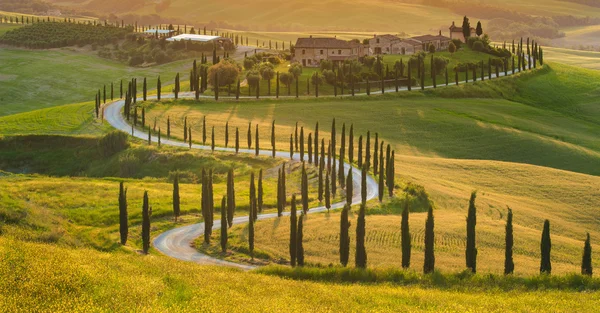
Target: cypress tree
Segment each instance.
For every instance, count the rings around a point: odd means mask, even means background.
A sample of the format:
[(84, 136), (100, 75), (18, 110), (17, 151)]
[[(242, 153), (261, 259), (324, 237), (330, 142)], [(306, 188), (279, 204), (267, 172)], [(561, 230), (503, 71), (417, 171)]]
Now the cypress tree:
[(112, 81), (111, 83), (110, 96), (112, 102), (114, 99), (114, 85)]
[(412, 76), (411, 63), (409, 60), (408, 65), (408, 81), (407, 85), (408, 91), (411, 91), (412, 87)]
[(271, 139), (272, 153), (272, 157), (275, 158), (276, 151), (275, 150), (275, 123), (274, 119), (272, 123), (271, 134)]
[(405, 199), (404, 207), (402, 212), (401, 227), (401, 236), (402, 258), (402, 267), (406, 269), (410, 267), (411, 251), (411, 237), (409, 229), (409, 201), (408, 196)]
[(361, 170), (361, 204), (366, 205), (367, 199), (367, 176), (368, 174), (366, 166), (363, 166)]
[(215, 128), (213, 125), (211, 135), (211, 151), (214, 152), (215, 148)]
[(187, 135), (188, 133), (187, 121), (187, 117), (184, 117), (183, 134), (183, 138), (184, 142), (186, 142), (188, 137)]
[(282, 193), (281, 182), (282, 184), (281, 177), (281, 169), (278, 169), (278, 173), (277, 192), (277, 203), (278, 217), (281, 217), (283, 212), (283, 207), (282, 203), (284, 200), (284, 195), (283, 197)]
[(378, 197), (380, 204), (383, 200), (385, 187), (384, 174), (384, 166), (383, 162), (380, 162), (379, 168), (380, 167), (379, 173), (378, 192)]
[(349, 258), (350, 243), (349, 236), (349, 230), (350, 224), (348, 218), (349, 217), (350, 205), (346, 204), (343, 209), (341, 213), (340, 226), (340, 245), (339, 249), (340, 255), (340, 262), (343, 267), (347, 266)]
[(318, 199), (321, 204), (323, 201), (323, 191), (324, 193), (323, 186), (324, 188), (323, 183), (324, 162), (322, 158), (321, 160), (318, 169)]
[(309, 133), (307, 141), (308, 141), (308, 163), (311, 164), (313, 163), (313, 156), (312, 141), (313, 143), (312, 137), (312, 133)]
[(304, 258), (303, 237), (303, 221), (305, 218), (305, 214), (303, 213), (302, 212), (298, 220), (297, 233), (297, 247), (296, 245), (297, 253), (297, 265), (300, 266), (304, 266)]
[[(228, 147), (229, 135), (229, 131), (228, 122), (226, 122), (225, 129), (225, 147)], [(214, 127), (213, 128), (214, 130)]]
[(123, 97), (123, 82), (124, 81), (120, 80), (120, 99), (124, 98)]
[(141, 125), (143, 129), (146, 125), (145, 124), (145, 107), (142, 107), (142, 117), (140, 118), (142, 118), (141, 122), (142, 120), (142, 125)]
[(363, 149), (363, 139), (362, 134), (360, 137), (359, 135), (358, 153), (357, 159), (358, 163), (358, 167), (362, 167), (363, 165), (362, 151)]
[(544, 225), (542, 236), (541, 245), (541, 254), (540, 273), (545, 274), (551, 274), (552, 268), (550, 254), (551, 256), (551, 247), (550, 228), (550, 224), (549, 220), (545, 220)]
[(249, 215), (254, 218), (255, 221), (257, 219), (256, 204), (256, 195), (255, 176), (253, 171), (251, 174), (250, 182), (249, 199), (250, 208)]
[(302, 168), (301, 189), (302, 195), (301, 193), (302, 201), (302, 209), (304, 213), (307, 213), (309, 209), (308, 188), (308, 178), (304, 162), (303, 161)]
[(508, 208), (508, 212), (506, 225), (505, 232), (505, 252), (504, 275), (512, 274), (514, 272), (513, 249), (514, 242), (513, 235), (513, 227), (512, 222), (513, 216), (512, 209)]
[(104, 85), (103, 90), (103, 104), (106, 104), (106, 97), (107, 99), (106, 94), (106, 85)]
[(290, 134), (290, 158), (292, 161), (293, 157), (294, 151), (293, 136), (294, 135)]
[(338, 168), (339, 175), (338, 179), (340, 183), (341, 188), (345, 188), (345, 174), (344, 167), (346, 138), (346, 132), (345, 123), (343, 123), (342, 128), (341, 139), (339, 161), (338, 165), (339, 169)]
[(591, 234), (587, 233), (587, 237), (584, 245), (583, 258), (582, 256), (581, 274), (583, 275), (592, 276), (593, 272), (592, 265), (592, 251), (591, 244), (590, 235)]
[(247, 135), (247, 139), (248, 149), (251, 149), (252, 141), (251, 122), (250, 124), (249, 122), (248, 126)]
[(120, 237), (120, 241), (122, 245), (126, 245), (128, 234), (128, 223), (127, 200), (127, 190), (124, 186), (123, 182), (120, 182), (119, 201), (119, 205)]
[(147, 255), (149, 250), (150, 244), (150, 231), (151, 223), (150, 218), (152, 214), (152, 210), (149, 206), (148, 193), (146, 190), (143, 197), (142, 218), (142, 235), (143, 253)]
[(366, 268), (367, 264), (367, 255), (365, 245), (365, 215), (366, 205), (364, 202), (360, 207), (358, 216), (357, 220), (356, 235), (356, 245), (355, 266), (358, 268)]
[(148, 145), (151, 145), (151, 130), (152, 129), (148, 128)]
[(348, 157), (350, 164), (353, 164), (354, 160), (354, 139), (353, 124), (351, 124), (350, 128), (348, 144)]
[(258, 124), (256, 124), (255, 137), (255, 155), (258, 156), (260, 151), (259, 142), (259, 135)]
[(234, 174), (233, 169), (229, 169), (227, 179), (227, 218), (228, 226), (232, 228), (235, 209), (235, 197), (234, 178)]
[(433, 209), (430, 205), (428, 212), (425, 228), (425, 236), (424, 243), (425, 247), (424, 260), (424, 265), (423, 270), (425, 274), (433, 272), (435, 268), (434, 243), (434, 222)]
[(469, 204), (467, 220), (467, 226), (466, 233), (467, 231), (466, 250), (466, 267), (476, 274), (476, 261), (477, 257), (476, 238), (476, 234), (475, 230), (476, 226), (476, 205), (475, 207), (476, 191), (472, 192)]
[(168, 116), (167, 121), (167, 138), (171, 139), (170, 138), (170, 133), (171, 129), (170, 131), (171, 126), (170, 123), (170, 116)]
[(346, 204), (350, 205), (352, 204), (353, 192), (353, 172), (351, 167), (348, 172), (348, 174), (346, 178), (347, 179), (346, 186)]
[(296, 122), (296, 124), (294, 134), (295, 151), (299, 151), (299, 144), (298, 127), (298, 122)]
[(257, 193), (258, 197), (257, 200), (257, 211), (262, 213), (263, 209), (263, 186), (262, 182), (263, 178), (263, 171), (261, 168), (259, 172), (258, 185), (258, 189)]
[(296, 200), (296, 196), (292, 195), (291, 203), (290, 226), (290, 243), (289, 247), (290, 257), (290, 262), (292, 267), (296, 267), (297, 247), (297, 221)]
[(329, 178), (331, 173), (329, 172), (331, 171), (327, 171), (326, 177), (325, 180), (325, 206), (327, 209), (328, 211), (331, 207), (331, 199), (330, 184), (330, 180)]
[(202, 136), (202, 144), (205, 145), (206, 145), (207, 134), (206, 127), (206, 116), (203, 116)]
[(146, 77), (144, 77), (143, 86), (143, 100), (146, 101), (147, 101), (147, 82)]
[[(253, 213), (249, 214), (249, 221), (248, 232), (249, 252), (252, 259), (254, 259), (254, 235), (255, 237), (254, 229), (254, 225), (255, 219), (252, 214)], [(256, 210), (255, 207), (256, 203), (256, 199), (252, 199), (251, 204), (251, 212)]]
[(303, 127), (301, 127), (300, 132), (300, 139), (299, 137), (300, 143), (300, 161), (303, 162), (304, 162), (304, 151), (305, 153), (304, 146), (304, 134)]
[(316, 122), (314, 140), (314, 156), (313, 158), (314, 164), (319, 164), (319, 156), (318, 158), (319, 152), (319, 124), (320, 123)]
[(189, 145), (190, 150), (192, 147), (192, 130), (191, 125), (188, 129), (188, 133)]
[(236, 154), (239, 153), (239, 129), (240, 128), (236, 127), (235, 144), (235, 150)]
[(375, 133), (375, 139), (373, 157), (373, 169), (374, 175), (378, 175), (379, 166), (378, 151), (379, 144), (378, 133)]
[(173, 210), (176, 222), (177, 220), (180, 215), (180, 205), (179, 184), (179, 175), (180, 174), (176, 173), (173, 184)]
[(222, 253), (226, 253), (227, 249), (228, 231), (227, 232), (228, 228), (227, 205), (226, 198), (225, 195), (222, 199), (221, 204), (221, 232), (220, 241), (221, 245)]
[(367, 134), (365, 152), (365, 157), (364, 166), (368, 167), (367, 168), (367, 171), (370, 167), (371, 163), (370, 157), (371, 159), (370, 142), (370, 133), (368, 130)]

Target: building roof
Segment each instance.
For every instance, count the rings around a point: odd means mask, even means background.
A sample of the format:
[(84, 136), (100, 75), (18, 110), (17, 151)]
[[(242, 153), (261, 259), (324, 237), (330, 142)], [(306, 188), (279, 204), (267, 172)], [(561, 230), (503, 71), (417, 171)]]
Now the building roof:
[(417, 41), (424, 42), (439, 40), (440, 38), (439, 36), (429, 35), (423, 35), (421, 36), (417, 36), (409, 38), (415, 40)]
[[(450, 29), (451, 32), (462, 32), (462, 25), (460, 26), (456, 26), (455, 22), (453, 22), (449, 29)], [(471, 27), (471, 31), (474, 32), (475, 30), (475, 28)]]
[(408, 39), (403, 39), (402, 41), (403, 43), (407, 43), (413, 45), (421, 45), (421, 42), (417, 40), (410, 38), (406, 38)]
[(325, 48), (342, 49), (342, 48), (346, 49), (358, 47), (360, 44), (342, 40), (335, 38), (298, 38), (295, 47), (298, 48)]
[(165, 30), (149, 29), (144, 32), (144, 33), (151, 34), (155, 34), (157, 33), (162, 35), (163, 34), (169, 34), (175, 31), (171, 30)]
[(202, 42), (208, 42), (218, 40), (230, 40), (230, 39), (218, 36), (201, 35), (191, 34), (183, 34), (169, 38), (167, 38), (167, 41), (173, 41), (188, 40)]
[(386, 34), (382, 35), (377, 35), (373, 38), (381, 38), (392, 41), (398, 41), (402, 40), (398, 37), (394, 35), (389, 34)]

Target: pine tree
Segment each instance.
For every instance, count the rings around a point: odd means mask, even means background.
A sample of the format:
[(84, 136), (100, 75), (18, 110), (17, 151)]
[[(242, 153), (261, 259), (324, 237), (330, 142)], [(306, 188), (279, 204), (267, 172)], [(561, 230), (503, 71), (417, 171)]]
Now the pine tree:
[(592, 276), (593, 272), (592, 265), (592, 251), (591, 244), (590, 235), (591, 234), (587, 233), (587, 237), (584, 245), (583, 258), (582, 256), (581, 274), (583, 275)]
[(550, 228), (550, 224), (549, 220), (545, 220), (544, 225), (542, 236), (541, 245), (541, 254), (540, 273), (545, 274), (551, 274), (552, 268), (550, 254), (551, 256), (551, 247)]
[(339, 249), (340, 255), (340, 262), (343, 267), (347, 266), (349, 258), (350, 243), (349, 234), (349, 230), (350, 224), (348, 219), (349, 217), (350, 205), (346, 204), (343, 209), (341, 213), (340, 226), (340, 245)]
[(289, 247), (290, 257), (290, 262), (292, 267), (296, 267), (297, 247), (297, 219), (296, 200), (296, 196), (292, 195), (291, 203), (290, 226), (290, 243)]
[(367, 255), (365, 245), (365, 217), (366, 205), (364, 202), (360, 207), (358, 216), (357, 220), (356, 235), (356, 245), (355, 266), (358, 268), (367, 268)]
[(233, 169), (229, 169), (227, 179), (227, 216), (228, 226), (231, 227), (233, 226), (233, 221), (235, 210), (235, 197), (234, 178), (234, 174)]
[(143, 253), (147, 255), (150, 247), (150, 231), (151, 223), (150, 218), (152, 214), (152, 210), (149, 206), (148, 192), (145, 190), (143, 199), (142, 216), (142, 237)]
[(435, 268), (434, 243), (434, 222), (433, 209), (430, 205), (428, 212), (425, 228), (425, 237), (424, 241), (425, 249), (424, 265), (423, 269), (425, 274), (433, 272)]
[(179, 175), (180, 174), (176, 173), (173, 184), (173, 210), (176, 222), (177, 220), (180, 215), (180, 204), (179, 183)]
[(228, 228), (227, 205), (226, 197), (225, 196), (222, 198), (221, 205), (221, 232), (220, 241), (221, 245), (222, 253), (226, 253), (227, 249), (228, 232)]
[(467, 229), (466, 252), (466, 267), (476, 274), (476, 261), (477, 257), (476, 238), (476, 234), (475, 230), (476, 226), (476, 205), (475, 207), (476, 191), (472, 192), (469, 204), (467, 220)]
[(119, 210), (120, 232), (120, 240), (122, 245), (126, 245), (128, 234), (128, 223), (127, 200), (127, 190), (124, 186), (124, 182), (120, 182), (119, 203)]
[(507, 275), (514, 273), (513, 249), (513, 243), (514, 245), (513, 236), (513, 229), (512, 222), (513, 216), (512, 209), (508, 208), (507, 222), (505, 229), (505, 253), (504, 274)]
[(297, 247), (296, 245), (297, 253), (297, 265), (300, 266), (304, 266), (304, 258), (303, 237), (303, 222), (305, 218), (305, 213), (301, 213), (301, 214), (298, 220), (297, 233)]

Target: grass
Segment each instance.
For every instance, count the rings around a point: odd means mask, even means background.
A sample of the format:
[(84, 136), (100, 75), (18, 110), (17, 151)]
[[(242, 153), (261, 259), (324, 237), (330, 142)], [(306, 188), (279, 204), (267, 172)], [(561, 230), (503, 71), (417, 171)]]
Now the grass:
[(0, 52), (0, 61), (3, 65), (0, 71), (0, 116), (32, 111), (32, 110), (85, 101), (92, 101), (96, 92), (108, 83), (106, 96), (110, 97), (110, 82), (115, 83), (114, 96), (119, 97), (119, 80), (124, 79), (124, 89), (127, 89), (127, 81), (134, 77), (138, 78), (140, 93), (143, 77), (148, 77), (148, 86), (155, 86), (158, 75), (162, 76), (163, 85), (173, 80), (177, 72), (187, 73), (191, 63), (187, 60), (175, 62), (155, 67), (142, 69), (129, 67), (120, 63), (100, 58), (90, 53), (78, 51), (74, 48), (37, 51), (31, 50), (8, 48), (2, 48)]
[(554, 62), (566, 64), (578, 67), (587, 68), (596, 70), (600, 70), (600, 52), (584, 51), (573, 50), (561, 48), (545, 47), (544, 50), (544, 58), (549, 61)]
[(210, 311), (247, 312), (275, 312), (286, 310), (314, 312), (333, 311), (339, 312), (382, 311), (463, 312), (469, 310), (492, 312), (515, 311), (540, 311), (551, 307), (554, 312), (595, 312), (598, 293), (577, 292), (557, 290), (526, 291), (446, 290), (415, 286), (398, 287), (394, 285), (338, 284), (297, 281), (225, 268), (203, 267), (156, 255), (147, 256), (119, 253), (105, 253), (89, 249), (74, 249), (36, 243), (25, 243), (2, 237), (0, 241), (0, 272), (5, 279), (0, 281), (0, 287), (6, 292), (0, 293), (0, 304), (9, 312), (26, 311), (138, 311), (177, 312), (196, 311), (200, 307)]

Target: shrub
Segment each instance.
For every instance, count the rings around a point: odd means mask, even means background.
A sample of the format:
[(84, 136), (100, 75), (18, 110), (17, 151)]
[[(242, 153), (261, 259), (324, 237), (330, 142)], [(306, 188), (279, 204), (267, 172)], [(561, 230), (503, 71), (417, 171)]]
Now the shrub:
[(131, 57), (130, 56), (129, 62), (129, 66), (136, 66), (144, 63), (144, 60), (142, 55), (135, 55)]
[(243, 62), (244, 69), (249, 70), (251, 70), (255, 65), (256, 64), (256, 60), (254, 58), (250, 57), (246, 57)]
[(438, 56), (434, 57), (433, 62), (436, 72), (437, 73), (442, 73), (443, 71), (449, 63), (449, 59), (448, 59), (444, 57), (436, 57)]
[(139, 158), (135, 154), (129, 153), (123, 155), (119, 157), (119, 177), (133, 177), (138, 171), (138, 166), (140, 162)]
[(98, 142), (98, 147), (100, 152), (103, 156), (107, 157), (111, 156), (128, 148), (128, 136), (126, 133), (119, 131), (112, 131), (101, 138)]
[(219, 73), (218, 74), (218, 86), (225, 86), (236, 83), (239, 75), (242, 69), (233, 60), (229, 59), (225, 59), (217, 64), (213, 65), (209, 68), (208, 76), (208, 80), (211, 85), (215, 86), (215, 74)]
[(292, 74), (295, 77), (293, 78), (298, 78), (302, 73), (303, 72), (303, 68), (301, 64), (297, 62), (291, 64), (289, 70), (288, 68), (288, 72)]
[(320, 67), (321, 71), (332, 70), (333, 66), (333, 62), (329, 60), (322, 60), (320, 63)]
[(336, 80), (336, 73), (331, 70), (324, 70), (323, 72), (323, 76), (326, 82), (331, 85), (335, 84)]
[(316, 85), (322, 85), (323, 83), (323, 76), (318, 73), (319, 72), (314, 72), (312, 76), (311, 77), (311, 84)]
[(479, 41), (475, 41), (472, 46), (473, 51), (484, 52), (485, 46), (484, 48), (483, 42)]

